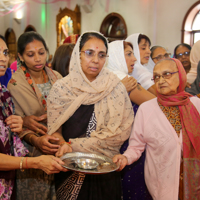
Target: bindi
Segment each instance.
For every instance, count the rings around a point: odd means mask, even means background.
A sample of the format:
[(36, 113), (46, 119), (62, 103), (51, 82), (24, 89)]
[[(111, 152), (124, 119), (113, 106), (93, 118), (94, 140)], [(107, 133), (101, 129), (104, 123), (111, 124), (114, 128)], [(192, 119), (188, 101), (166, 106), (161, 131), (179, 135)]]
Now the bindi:
[(98, 49), (98, 47), (95, 48)]

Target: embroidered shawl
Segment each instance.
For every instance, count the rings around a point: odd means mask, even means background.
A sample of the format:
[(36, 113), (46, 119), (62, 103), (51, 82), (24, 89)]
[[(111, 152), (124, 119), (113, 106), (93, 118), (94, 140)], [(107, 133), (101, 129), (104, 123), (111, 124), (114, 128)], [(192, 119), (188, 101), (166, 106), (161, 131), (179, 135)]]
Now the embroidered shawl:
[[(15, 104), (16, 114), (22, 117), (31, 115), (40, 116), (46, 113), (47, 108), (45, 99), (42, 95), (39, 89), (32, 78), (27, 69), (23, 66), (21, 66), (13, 75), (11, 79), (8, 84), (8, 89), (10, 92), (13, 98), (14, 104)], [(45, 67), (45, 70), (52, 85), (60, 78), (62, 78), (62, 77), (58, 72), (54, 71), (47, 67)], [(26, 134), (33, 133), (35, 134), (35, 132), (24, 127), (22, 133), (18, 135), (20, 136), (18, 137), (23, 138)]]
[(80, 36), (72, 53), (70, 64), (70, 71), (68, 76), (56, 82), (53, 86), (48, 97), (47, 103), (48, 127), (48, 134), (52, 134), (57, 131), (64, 122), (69, 119), (80, 106), (81, 105), (89, 105), (94, 104), (94, 109), (97, 122), (96, 130), (91, 133), (90, 137), (70, 139), (72, 145), (73, 151), (92, 152), (98, 152), (111, 157), (115, 154), (119, 153), (119, 149), (125, 140), (129, 137), (134, 116), (131, 103), (125, 88), (118, 78), (104, 66), (99, 74), (94, 81), (90, 82), (86, 77), (81, 68), (79, 47), (81, 39)]

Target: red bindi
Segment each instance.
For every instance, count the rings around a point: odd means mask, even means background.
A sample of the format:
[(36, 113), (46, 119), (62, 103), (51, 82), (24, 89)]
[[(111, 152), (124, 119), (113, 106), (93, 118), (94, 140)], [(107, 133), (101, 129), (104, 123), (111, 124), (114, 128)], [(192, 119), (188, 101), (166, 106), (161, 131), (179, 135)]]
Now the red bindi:
[(95, 48), (98, 49), (98, 47)]

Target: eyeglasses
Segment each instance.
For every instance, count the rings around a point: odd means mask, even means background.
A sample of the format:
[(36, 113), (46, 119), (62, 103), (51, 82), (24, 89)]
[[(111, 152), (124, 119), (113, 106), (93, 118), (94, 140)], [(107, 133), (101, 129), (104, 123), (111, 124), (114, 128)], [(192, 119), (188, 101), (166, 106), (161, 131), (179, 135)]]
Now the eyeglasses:
[[(80, 52), (84, 52), (86, 57), (90, 59), (92, 59), (95, 55), (96, 57), (96, 52), (93, 50), (84, 50), (86, 51), (82, 51)], [(98, 58), (101, 60), (103, 60), (107, 57), (109, 56), (104, 52), (99, 52), (98, 54)]]
[(186, 57), (188, 57), (190, 54), (189, 50), (187, 53), (187, 51), (183, 53), (181, 53), (176, 55), (176, 59), (177, 57), (178, 59), (183, 57), (183, 55)]
[(151, 80), (155, 82), (155, 83), (159, 81), (161, 76), (163, 79), (168, 79), (172, 77), (172, 75), (180, 71), (175, 71), (177, 72), (166, 72), (161, 75), (155, 75)]
[(154, 59), (155, 59), (159, 61), (160, 60), (164, 59), (165, 58), (169, 58), (171, 55), (171, 53), (165, 53), (167, 54), (156, 56), (158, 57), (151, 58)]

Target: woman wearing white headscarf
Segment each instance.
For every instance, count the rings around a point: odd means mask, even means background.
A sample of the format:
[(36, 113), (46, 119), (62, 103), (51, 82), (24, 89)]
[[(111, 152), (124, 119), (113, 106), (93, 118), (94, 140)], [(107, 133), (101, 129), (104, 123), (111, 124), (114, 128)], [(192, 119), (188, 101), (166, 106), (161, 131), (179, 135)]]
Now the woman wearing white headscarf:
[(126, 41), (131, 43), (133, 46), (134, 52), (135, 58), (136, 56), (137, 61), (135, 64), (134, 69), (132, 73), (132, 76), (140, 83), (143, 88), (154, 94), (156, 94), (154, 82), (151, 80), (153, 76), (154, 75), (150, 72), (154, 70), (153, 69), (155, 64), (154, 63), (150, 58), (151, 50), (150, 52), (150, 47), (151, 43), (148, 37), (139, 33), (135, 33), (137, 34), (133, 34), (128, 37), (127, 37)]
[[(59, 138), (60, 147), (56, 155), (61, 157), (63, 153), (72, 152), (82, 152), (99, 153), (111, 157), (119, 152), (120, 148), (124, 141), (128, 139), (132, 126), (134, 115), (130, 101), (125, 88), (115, 74), (106, 69), (108, 45), (106, 38), (97, 32), (87, 32), (80, 36), (76, 44), (72, 53), (69, 69), (69, 74), (65, 77), (54, 84), (48, 98), (47, 106), (48, 122), (48, 134), (53, 135)], [(86, 200), (121, 200), (121, 181), (119, 172), (114, 172), (103, 175), (85, 175), (81, 173), (71, 172), (67, 172), (56, 175), (55, 180), (57, 200), (67, 200), (71, 199)]]
[[(147, 189), (144, 179), (144, 167), (145, 153), (143, 153), (140, 159), (135, 163), (131, 165), (124, 168), (121, 174), (122, 182), (123, 198), (124, 200), (128, 199), (133, 200), (142, 200), (140, 199), (150, 200), (152, 199)], [(109, 43), (109, 50), (108, 52), (109, 56), (107, 68), (115, 74), (121, 79), (125, 78), (129, 74), (131, 74), (135, 67), (136, 58), (134, 57), (132, 44), (121, 40), (122, 41), (116, 41)], [(135, 115), (139, 105), (146, 101), (156, 97), (148, 91), (146, 91), (139, 83), (136, 88), (132, 90), (129, 94), (130, 99), (131, 99), (134, 112)], [(128, 146), (128, 141), (129, 140), (125, 141), (120, 150), (120, 153), (124, 153)]]
[[(135, 68), (137, 61), (133, 52), (133, 48), (131, 43), (127, 42), (120, 40), (122, 41), (116, 41), (109, 43), (109, 49), (108, 54), (109, 56), (107, 68), (115, 74), (117, 75), (120, 80), (123, 80), (124, 78), (133, 74), (136, 69)], [(143, 88), (139, 83), (136, 88), (135, 88), (131, 91), (130, 92), (129, 96), (132, 102), (138, 105), (142, 104), (142, 103), (155, 97), (154, 95)]]
[(200, 60), (200, 40), (196, 42), (193, 46), (191, 50), (190, 55), (191, 68), (188, 74), (187, 75), (187, 82), (192, 83), (193, 83), (197, 76), (197, 67)]

